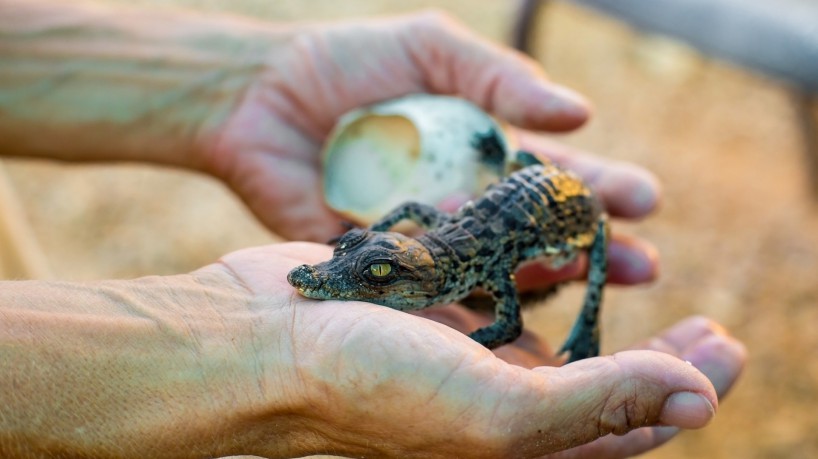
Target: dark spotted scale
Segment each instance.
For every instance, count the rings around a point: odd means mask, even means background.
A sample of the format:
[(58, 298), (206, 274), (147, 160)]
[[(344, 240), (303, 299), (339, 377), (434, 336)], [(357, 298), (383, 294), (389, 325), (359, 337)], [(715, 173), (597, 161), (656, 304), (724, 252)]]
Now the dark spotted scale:
[[(582, 310), (562, 350), (570, 353), (569, 361), (599, 355), (598, 316), (606, 274), (607, 218), (596, 198), (577, 176), (550, 163), (540, 161), (531, 154), (519, 152), (518, 162), (526, 166), (488, 189), (482, 198), (466, 204), (452, 216), (420, 203), (408, 203), (399, 207), (366, 230), (354, 229), (342, 237), (332, 260), (313, 266), (303, 265), (290, 272), (288, 279), (304, 296), (320, 299), (364, 300), (402, 310), (412, 310), (463, 299), (479, 286), (495, 301), (495, 322), (470, 334), (473, 339), (491, 349), (515, 340), (522, 331), (520, 305), (513, 273), (520, 262), (537, 257), (546, 257), (554, 268), (574, 259), (580, 251), (589, 251), (588, 284)], [(425, 234), (415, 238), (387, 231), (405, 218), (428, 230)]]

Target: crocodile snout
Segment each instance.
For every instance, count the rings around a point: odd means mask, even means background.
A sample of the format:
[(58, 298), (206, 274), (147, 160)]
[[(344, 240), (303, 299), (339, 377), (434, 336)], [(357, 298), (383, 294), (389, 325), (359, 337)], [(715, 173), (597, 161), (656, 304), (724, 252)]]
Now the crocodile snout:
[(303, 294), (318, 289), (322, 286), (323, 282), (317, 270), (312, 266), (304, 264), (295, 268), (288, 273), (287, 279), (290, 284), (298, 289)]

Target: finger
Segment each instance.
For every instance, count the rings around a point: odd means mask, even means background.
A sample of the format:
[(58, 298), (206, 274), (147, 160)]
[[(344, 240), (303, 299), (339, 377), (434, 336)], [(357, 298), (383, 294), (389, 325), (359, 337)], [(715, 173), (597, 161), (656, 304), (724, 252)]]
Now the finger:
[[(653, 245), (643, 240), (620, 234), (614, 234), (611, 243), (608, 248), (608, 283), (622, 285), (631, 285), (651, 282), (657, 278), (659, 270), (659, 257), (658, 252)], [(583, 255), (576, 261), (556, 270), (550, 268), (545, 260), (536, 260), (528, 262), (522, 265), (515, 275), (518, 287), (522, 291), (534, 291), (544, 289), (554, 284), (586, 277), (587, 267), (586, 257)]]
[[(725, 329), (717, 323), (704, 317), (696, 316), (680, 322), (657, 337), (644, 343), (642, 348), (678, 355), (682, 359), (690, 363), (707, 377), (713, 385), (719, 400), (732, 388), (743, 369), (746, 361), (746, 350), (742, 344), (728, 335)], [(633, 431), (622, 437), (610, 436), (572, 450), (570, 454), (556, 456), (562, 459), (569, 457), (622, 458), (634, 456), (656, 448), (670, 439), (679, 431), (675, 428), (661, 427), (653, 427)]]
[(713, 417), (718, 403), (715, 392), (706, 377), (690, 365), (676, 358), (662, 353), (647, 351), (627, 351), (610, 356), (582, 360), (559, 368), (541, 367), (521, 377), (510, 387), (506, 378), (496, 378), (506, 396), (494, 411), (496, 424), (509, 426), (503, 431), (517, 433), (517, 438), (507, 438), (507, 446), (520, 456), (525, 456), (560, 451), (587, 443), (610, 434), (623, 435), (635, 429), (648, 426), (669, 426), (681, 428), (699, 428), (707, 424)]
[(431, 92), (461, 95), (513, 124), (532, 129), (558, 131), (573, 129), (583, 124), (589, 116), (589, 105), (585, 99), (573, 91), (548, 81), (541, 67), (531, 59), (515, 51), (499, 46), (479, 37), (447, 15), (439, 12), (428, 12), (416, 17), (405, 38), (405, 42), (425, 77), (427, 86)]
[(743, 370), (748, 353), (742, 343), (731, 337), (721, 325), (705, 317), (695, 316), (682, 321), (663, 334), (661, 340), (678, 350), (680, 358), (688, 361), (709, 378), (721, 399), (733, 386)]
[(520, 147), (524, 150), (544, 154), (555, 162), (579, 174), (598, 194), (610, 215), (632, 219), (641, 218), (653, 212), (659, 205), (661, 198), (661, 187), (655, 176), (646, 170), (632, 164), (599, 158), (592, 155), (569, 147), (534, 133), (518, 130), (517, 134)]
[[(710, 380), (720, 401), (734, 384), (743, 369), (746, 359), (746, 350), (742, 344), (728, 335), (725, 329), (717, 323), (704, 317), (696, 316), (679, 322), (658, 336), (642, 344), (640, 348), (669, 353), (689, 362)], [(633, 431), (622, 437), (611, 436), (606, 437), (571, 451), (572, 455), (556, 456), (560, 458), (566, 457), (623, 458), (644, 453), (661, 445), (678, 433), (678, 428), (662, 427), (651, 427)]]
[(541, 260), (539, 259), (527, 262), (521, 265), (519, 269), (515, 272), (515, 278), (519, 292), (535, 292), (539, 290), (545, 290), (554, 285), (560, 283), (578, 279), (582, 277), (586, 271), (587, 261), (586, 257), (583, 255), (576, 260), (558, 269), (554, 269), (550, 267), (545, 259)]
[(687, 351), (696, 346), (704, 339), (711, 336), (728, 336), (726, 329), (722, 326), (714, 321), (702, 316), (693, 316), (681, 321), (666, 330), (645, 345), (653, 347), (657, 345), (654, 341), (657, 340), (661, 341), (668, 347), (673, 349), (676, 355), (680, 356)]
[(680, 429), (676, 427), (649, 427), (634, 430), (622, 436), (609, 435), (587, 444), (548, 456), (549, 459), (585, 459), (589, 458), (598, 459), (616, 459), (633, 457), (654, 449), (670, 440), (679, 433)]
[[(595, 394), (598, 398), (595, 410), (583, 410), (571, 413), (572, 417), (585, 422), (596, 421), (590, 425), (598, 428), (597, 434), (624, 434), (634, 428), (654, 424), (684, 428), (699, 428), (707, 424), (714, 415), (718, 400), (711, 384), (703, 375), (688, 363), (663, 353), (648, 351), (625, 351), (607, 357), (582, 360), (559, 368), (544, 368), (540, 370), (547, 374), (558, 376), (566, 391), (574, 390), (576, 395), (568, 394), (558, 402), (561, 410), (567, 413), (573, 409), (587, 404), (587, 393)], [(584, 387), (588, 391), (584, 396), (580, 395)]]
[(651, 282), (657, 278), (659, 273), (659, 253), (654, 245), (644, 240), (624, 234), (615, 233), (608, 247), (608, 282), (615, 284), (630, 285)]

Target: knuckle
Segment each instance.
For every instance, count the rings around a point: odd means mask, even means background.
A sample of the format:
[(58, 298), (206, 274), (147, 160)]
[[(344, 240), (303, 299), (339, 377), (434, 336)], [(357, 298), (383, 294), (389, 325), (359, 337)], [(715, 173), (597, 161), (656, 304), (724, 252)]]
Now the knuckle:
[(659, 413), (652, 412), (651, 407), (642, 402), (636, 387), (632, 386), (626, 389), (621, 388), (612, 392), (604, 401), (601, 406), (598, 418), (598, 433), (600, 437), (610, 434), (623, 435), (635, 429), (649, 425), (658, 420)]
[(413, 20), (417, 28), (427, 33), (443, 35), (447, 35), (452, 33), (456, 30), (465, 28), (453, 15), (441, 9), (435, 8), (428, 8), (414, 15)]

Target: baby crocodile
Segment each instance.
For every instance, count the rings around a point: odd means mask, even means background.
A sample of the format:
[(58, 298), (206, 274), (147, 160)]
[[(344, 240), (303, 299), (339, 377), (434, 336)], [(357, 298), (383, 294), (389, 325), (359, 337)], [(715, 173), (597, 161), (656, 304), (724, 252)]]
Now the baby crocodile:
[[(483, 198), (465, 203), (455, 214), (447, 214), (423, 204), (411, 202), (398, 207), (368, 229), (352, 229), (340, 238), (331, 260), (313, 266), (303, 264), (288, 273), (288, 281), (305, 297), (317, 299), (362, 300), (401, 310), (414, 310), (462, 299), (479, 286), (495, 300), (495, 323), (470, 333), (470, 337), (490, 349), (514, 341), (522, 332), (520, 305), (513, 272), (520, 262), (542, 256), (548, 257), (551, 266), (558, 267), (574, 259), (581, 249), (589, 252), (588, 285), (581, 312), (561, 352), (570, 352), (569, 362), (599, 354), (598, 314), (606, 277), (608, 228), (607, 217), (596, 198), (577, 176), (548, 162), (542, 162), (529, 153), (519, 152), (518, 161), (524, 167), (488, 189)], [(416, 238), (387, 230), (405, 218), (428, 230)]]

